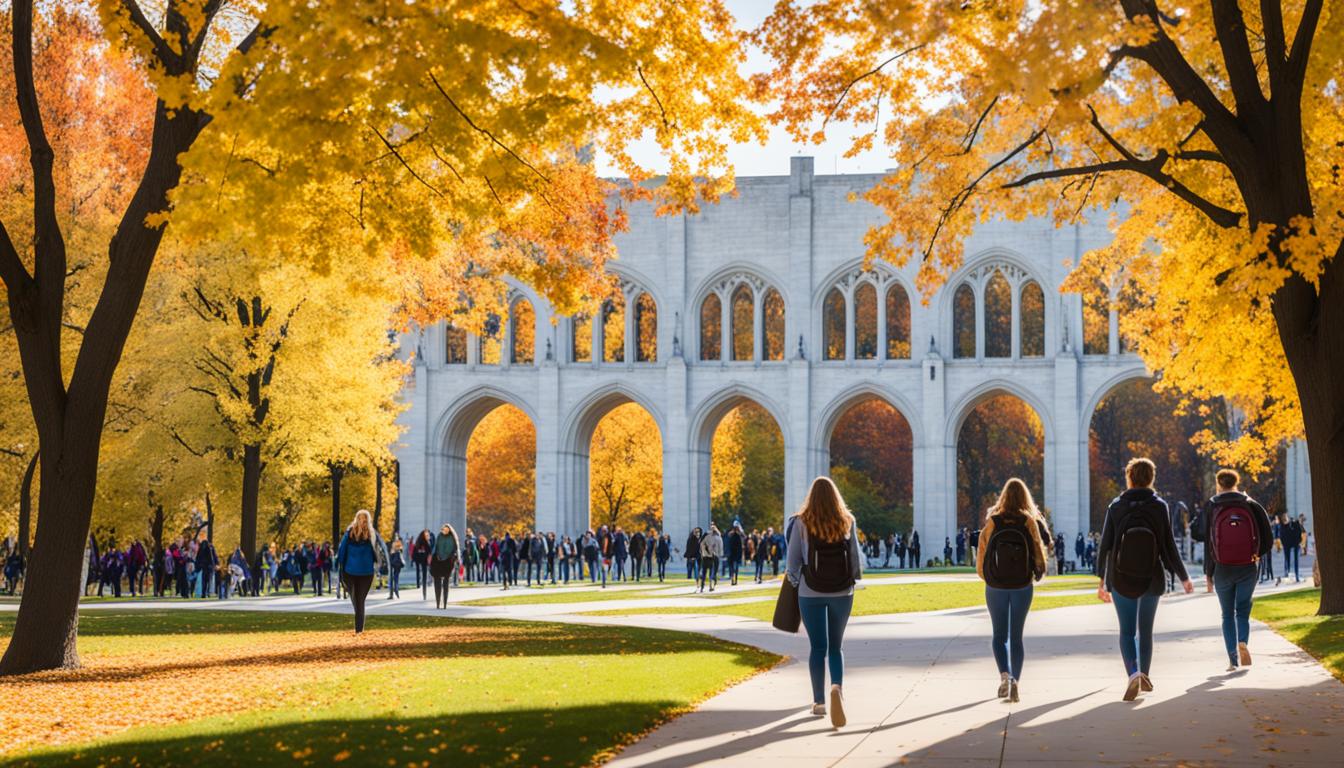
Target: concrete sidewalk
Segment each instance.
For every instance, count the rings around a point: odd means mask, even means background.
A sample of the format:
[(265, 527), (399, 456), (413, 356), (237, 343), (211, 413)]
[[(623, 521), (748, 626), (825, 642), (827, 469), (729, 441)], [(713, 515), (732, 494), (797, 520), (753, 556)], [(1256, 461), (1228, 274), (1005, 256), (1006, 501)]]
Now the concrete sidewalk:
[(1026, 632), (1027, 653), (1021, 703), (1012, 706), (996, 699), (997, 672), (989, 650), (990, 623), (983, 609), (853, 619), (846, 637), (848, 727), (838, 731), (806, 711), (810, 701), (805, 638), (785, 635), (748, 620), (725, 622), (723, 617), (688, 618), (677, 627), (763, 646), (799, 659), (727, 691), (626, 749), (611, 765), (667, 768), (723, 761), (731, 765), (809, 766), (970, 765), (1169, 765), (1248, 766), (1341, 765), (1344, 760), (1344, 686), (1312, 659), (1262, 625), (1253, 626), (1251, 645), (1256, 661), (1248, 670), (1226, 674), (1216, 600), (1210, 595), (1164, 598), (1158, 614), (1153, 680), (1156, 690), (1133, 703), (1121, 702), (1125, 677), (1117, 649), (1115, 611), (1107, 605), (1055, 609), (1030, 615)]

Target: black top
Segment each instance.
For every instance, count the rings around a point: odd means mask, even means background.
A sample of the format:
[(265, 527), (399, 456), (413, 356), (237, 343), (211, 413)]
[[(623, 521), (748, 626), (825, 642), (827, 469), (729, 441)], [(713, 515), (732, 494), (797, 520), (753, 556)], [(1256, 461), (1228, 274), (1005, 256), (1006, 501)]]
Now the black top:
[[(1229, 491), (1214, 496), (1208, 503), (1205, 513), (1206, 526), (1211, 526), (1219, 508), (1224, 505), (1235, 504), (1250, 510), (1256, 522), (1259, 545), (1259, 556), (1263, 558), (1272, 550), (1274, 537), (1268, 514), (1261, 505), (1245, 494), (1237, 491)], [(1205, 531), (1206, 549), (1204, 561), (1204, 574), (1208, 577), (1224, 583), (1238, 579), (1248, 573), (1258, 573), (1258, 564), (1231, 566), (1216, 564), (1213, 552), (1212, 531)]]
[(1133, 488), (1127, 490), (1111, 502), (1107, 510), (1103, 526), (1101, 543), (1097, 553), (1097, 569), (1104, 577), (1106, 588), (1113, 592), (1114, 560), (1111, 556), (1117, 541), (1116, 525), (1126, 514), (1136, 514), (1157, 535), (1159, 559), (1163, 567), (1156, 569), (1146, 594), (1161, 595), (1165, 590), (1165, 571), (1170, 571), (1182, 581), (1188, 580), (1188, 575), (1176, 546), (1172, 530), (1168, 505), (1150, 488)]

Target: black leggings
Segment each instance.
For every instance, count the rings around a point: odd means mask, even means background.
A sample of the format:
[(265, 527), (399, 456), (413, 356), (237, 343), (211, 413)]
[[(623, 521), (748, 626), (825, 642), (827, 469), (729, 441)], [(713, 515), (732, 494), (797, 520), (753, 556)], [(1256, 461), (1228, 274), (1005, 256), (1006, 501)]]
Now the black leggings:
[(446, 607), (451, 581), (451, 576), (436, 576), (433, 578), (434, 584), (434, 589), (436, 600), (436, 606), (442, 605)]
[(415, 571), (417, 586), (422, 587), (422, 598), (426, 597), (429, 583), (428, 562), (415, 562)]
[(373, 575), (345, 575), (344, 580), (344, 586), (353, 603), (354, 611), (355, 633), (363, 632), (365, 620), (365, 602), (373, 581)]

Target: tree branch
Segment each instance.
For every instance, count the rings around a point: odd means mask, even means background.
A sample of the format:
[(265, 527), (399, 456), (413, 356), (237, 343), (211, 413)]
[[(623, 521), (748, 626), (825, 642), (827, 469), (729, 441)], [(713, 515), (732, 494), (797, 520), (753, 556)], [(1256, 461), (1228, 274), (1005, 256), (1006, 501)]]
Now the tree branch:
[(9, 291), (11, 296), (16, 296), (31, 286), (32, 278), (22, 261), (4, 224), (0, 220), (0, 279)]
[(845, 85), (836, 100), (828, 110), (822, 124), (823, 129), (828, 125), (829, 121), (840, 107), (852, 88), (860, 82), (881, 72), (886, 66), (903, 57), (926, 46), (922, 43), (901, 51), (878, 64), (873, 68), (853, 79)]
[(486, 137), (497, 146), (544, 181), (549, 183), (549, 179), (535, 167), (496, 137), (492, 132), (478, 125), (463, 111), (442, 86), (431, 71), (428, 75), (436, 88), (452, 107), (472, 129)]
[[(1311, 49), (1316, 33), (1323, 4), (1322, 0), (1307, 0), (1304, 6), (1302, 16), (1288, 56), (1288, 66), (1285, 75), (1287, 81), (1296, 85), (1297, 92), (1300, 93)], [(1291, 93), (1286, 96), (1293, 96), (1295, 101), (1297, 97)], [(1271, 94), (1276, 97), (1280, 94)]]
[[(1265, 99), (1259, 85), (1259, 76), (1250, 50), (1244, 18), (1237, 0), (1210, 0), (1215, 35), (1221, 50), (1238, 114), (1245, 119), (1260, 121), (1265, 103)], [(1267, 45), (1273, 46), (1267, 31)]]
[(663, 126), (670, 129), (673, 128), (669, 122), (666, 110), (661, 100), (658, 96), (645, 76), (642, 65), (637, 65), (636, 70), (639, 77), (646, 90), (649, 92), (659, 109)]
[(160, 65), (166, 68), (180, 66), (180, 57), (172, 51), (164, 39), (150, 22), (136, 0), (120, 0), (121, 8), (131, 23), (140, 33), (144, 35), (151, 48), (152, 53)]
[(389, 151), (413, 177), (417, 181), (438, 196), (443, 197), (445, 196), (443, 192), (423, 178), (418, 172), (413, 169), (401, 154), (398, 147), (393, 145), (382, 133), (370, 125), (368, 130), (372, 131)]
[(1046, 131), (1042, 128), (1035, 131), (1023, 142), (986, 168), (977, 178), (957, 192), (940, 213), (934, 229), (922, 254), (925, 259), (931, 254), (942, 229), (948, 220), (963, 207), (966, 201), (970, 199), (978, 185), (990, 174), (1015, 157), (1038, 140)]

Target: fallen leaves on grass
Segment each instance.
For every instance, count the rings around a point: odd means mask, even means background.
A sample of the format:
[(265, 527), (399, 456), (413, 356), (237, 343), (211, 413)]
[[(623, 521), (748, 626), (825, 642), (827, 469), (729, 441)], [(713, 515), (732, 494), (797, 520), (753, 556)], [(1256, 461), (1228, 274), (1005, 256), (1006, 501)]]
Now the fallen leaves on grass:
[(0, 679), (0, 701), (8, 702), (0, 711), (0, 755), (31, 748), (84, 741), (147, 725), (164, 725), (246, 710), (296, 705), (302, 701), (302, 687), (331, 675), (357, 673), (419, 657), (442, 655), (446, 650), (481, 643), (495, 643), (531, 634), (525, 628), (505, 627), (441, 626), (371, 630), (358, 637), (347, 631), (237, 633), (227, 646), (175, 642), (184, 636), (158, 636), (130, 645), (131, 651), (84, 655), (84, 667)]

